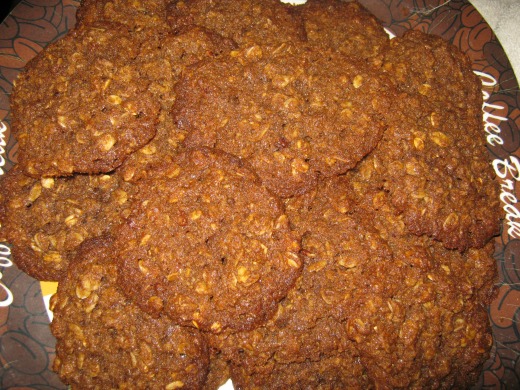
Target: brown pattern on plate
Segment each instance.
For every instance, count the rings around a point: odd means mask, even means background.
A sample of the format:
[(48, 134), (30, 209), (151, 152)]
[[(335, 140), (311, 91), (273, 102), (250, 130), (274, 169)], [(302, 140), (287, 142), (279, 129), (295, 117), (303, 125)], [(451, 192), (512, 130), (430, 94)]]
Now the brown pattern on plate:
[[(520, 157), (518, 132), (520, 125), (520, 96), (517, 82), (510, 64), (500, 44), (483, 18), (467, 0), (359, 0), (396, 35), (402, 35), (406, 30), (415, 29), (441, 36), (453, 43), (470, 56), (475, 70), (479, 72), (484, 82), (485, 100), (485, 117), (489, 151), (502, 185), (501, 200), (508, 217), (504, 223), (501, 236), (496, 241), (496, 257), (501, 279), (500, 293), (489, 309), (495, 341), (491, 357), (486, 364), (476, 388), (520, 388), (520, 266), (516, 259), (520, 249), (520, 225), (515, 224), (520, 218), (520, 214), (514, 206), (520, 196), (516, 183), (520, 178)], [(54, 342), (49, 332), (39, 284), (12, 266), (4, 268), (1, 282), (14, 293), (14, 301), (8, 308), (0, 306), (0, 388), (65, 388), (51, 371), (49, 363), (54, 358)], [(28, 60), (49, 43), (64, 35), (75, 24), (75, 12), (79, 2), (74, 0), (23, 0), (0, 26), (0, 158), (0, 169), (7, 170), (16, 162), (17, 146), (10, 135), (9, 98), (13, 80)], [(7, 296), (2, 288), (0, 292), (0, 302)], [(14, 359), (13, 350), (19, 351)], [(0, 260), (0, 266), (7, 263)], [(22, 363), (23, 355), (27, 360)]]

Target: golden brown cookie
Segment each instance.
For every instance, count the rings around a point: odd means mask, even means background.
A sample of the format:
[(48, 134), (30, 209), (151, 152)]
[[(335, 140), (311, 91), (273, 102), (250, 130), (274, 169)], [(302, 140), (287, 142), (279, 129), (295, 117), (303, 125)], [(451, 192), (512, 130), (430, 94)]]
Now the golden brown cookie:
[(13, 119), (12, 131), (19, 143), (19, 162), (26, 173), (34, 177), (70, 175), (74, 172), (89, 173), (109, 172), (121, 164), (128, 155), (146, 144), (155, 135), (159, 104), (147, 90), (150, 81), (141, 75), (140, 67), (133, 62), (146, 38), (146, 32), (129, 32), (125, 26), (111, 23), (98, 23), (75, 30), (47, 48), (33, 59), (15, 81), (11, 101)]
[[(349, 339), (354, 341), (368, 376), (377, 386), (388, 385), (395, 387), (416, 387), (448, 385), (458, 387), (468, 386), (476, 380), (482, 363), (487, 359), (492, 341), (491, 331), (484, 307), (493, 300), (497, 272), (491, 243), (480, 249), (472, 248), (463, 253), (445, 248), (443, 244), (424, 235), (419, 237), (409, 232), (401, 216), (396, 213), (386, 192), (375, 189), (367, 171), (361, 164), (363, 169), (353, 171), (343, 177), (334, 178), (319, 188), (308, 209), (330, 221), (330, 215), (345, 214), (357, 219), (360, 229), (387, 243), (387, 251), (363, 258), (348, 256), (361, 276), (348, 279), (350, 293), (345, 304), (349, 308), (346, 327)], [(323, 237), (310, 226), (307, 233), (319, 239), (309, 248), (306, 240), (302, 241), (302, 248), (320, 257), (328, 253), (310, 248), (327, 248), (327, 243), (338, 234), (332, 230), (341, 230), (342, 225), (329, 223), (329, 233)], [(341, 259), (342, 245), (329, 245), (333, 258)]]
[(111, 241), (104, 238), (86, 241), (81, 247), (65, 278), (60, 282), (57, 293), (52, 297), (51, 305), (54, 315), (51, 330), (57, 341), (54, 367), (63, 381), (73, 387), (113, 389), (129, 388), (148, 388), (153, 383), (154, 387), (170, 389), (183, 388), (201, 388), (205, 384), (209, 365), (209, 352), (203, 336), (192, 328), (184, 328), (174, 324), (166, 317), (154, 318), (143, 312), (134, 304), (127, 300), (117, 286), (117, 267), (111, 256)]
[(175, 98), (174, 87), (180, 76), (186, 68), (203, 60), (211, 60), (216, 59), (234, 49), (236, 45), (232, 40), (225, 38), (214, 32), (199, 26), (185, 26), (174, 33), (164, 34), (150, 34), (141, 46), (138, 54), (133, 61), (135, 65), (139, 70), (142, 81), (149, 80), (148, 90), (161, 105), (162, 109), (169, 110)]
[(283, 3), (278, 0), (260, 0), (245, 1), (223, 0), (216, 1), (208, 0), (176, 0), (171, 2), (168, 7), (168, 21), (171, 27), (175, 31), (189, 25), (199, 25), (237, 42), (241, 48), (253, 50), (260, 45), (267, 52), (273, 51), (285, 42), (297, 42), (305, 40), (305, 34), (301, 20), (294, 12), (294, 7)]
[(210, 365), (209, 370), (203, 390), (216, 390), (226, 383), (230, 378), (230, 373), (229, 362), (223, 358), (221, 352), (216, 350), (211, 350), (210, 355)]
[(387, 112), (395, 91), (388, 79), (374, 68), (334, 53), (324, 57), (314, 58), (314, 54), (301, 47), (289, 44), (266, 58), (244, 50), (235, 51), (218, 61), (205, 62), (187, 71), (176, 87), (178, 97), (172, 109), (172, 114), (180, 130), (186, 131), (187, 137), (184, 142), (188, 147), (203, 146), (219, 148), (249, 161), (267, 187), (280, 196), (287, 197), (308, 191), (314, 186), (319, 175), (331, 176), (343, 173), (351, 168), (376, 146), (385, 128), (381, 113)]
[(192, 149), (181, 153), (172, 161), (166, 161), (153, 167), (148, 176), (135, 184), (140, 195), (132, 205), (132, 213), (117, 232), (117, 257), (120, 264), (120, 283), (127, 295), (144, 309), (153, 314), (167, 314), (174, 322), (214, 332), (229, 328), (236, 330), (250, 328), (266, 320), (273, 315), (278, 301), (286, 295), (301, 271), (298, 237), (289, 229), (287, 217), (279, 200), (263, 187), (255, 174), (236, 157), (214, 149)]
[(169, 111), (176, 98), (174, 87), (186, 68), (194, 65), (203, 60), (211, 60), (227, 54), (235, 45), (232, 41), (199, 26), (186, 26), (174, 34), (153, 37), (144, 43), (139, 54), (135, 60), (139, 67), (141, 74), (151, 81), (148, 90), (161, 105), (161, 110), (158, 117), (157, 132), (154, 138), (144, 146), (130, 155), (119, 169), (126, 181), (134, 181), (147, 174), (148, 165), (176, 156), (186, 136), (186, 131), (178, 128), (175, 124)]
[[(464, 388), (475, 381), (482, 363), (487, 359), (492, 340), (488, 320), (482, 305), (487, 305), (493, 297), (496, 267), (491, 244), (481, 249), (471, 249), (464, 253), (444, 248), (442, 244), (426, 236), (418, 237), (411, 233), (397, 220), (380, 193), (369, 194), (370, 187), (357, 171), (321, 182), (316, 191), (287, 201), (287, 212), (298, 231), (303, 234), (302, 245), (304, 270), (295, 287), (279, 305), (276, 315), (266, 324), (248, 332), (224, 333), (211, 337), (209, 341), (231, 360), (231, 377), (246, 388), (286, 388), (295, 384), (302, 387), (335, 387), (355, 386), (362, 388), (389, 385), (393, 387), (418, 387), (448, 385)], [(366, 202), (358, 202), (358, 191), (365, 196)], [(297, 375), (298, 369), (309, 375)]]
[(82, 242), (88, 238), (96, 237), (110, 230), (121, 221), (121, 215), (128, 206), (127, 200), (134, 193), (131, 185), (124, 182), (118, 174), (88, 175), (76, 175), (71, 177), (34, 179), (25, 175), (17, 165), (0, 180), (0, 216), (2, 235), (12, 246), (13, 260), (17, 266), (31, 276), (41, 280), (60, 280), (66, 272), (69, 262)]
[(231, 361), (231, 375), (233, 382), (245, 388), (316, 388), (367, 388), (371, 383), (359, 361), (359, 354), (354, 341), (349, 338), (346, 326), (350, 316), (352, 302), (350, 298), (356, 294), (354, 279), (363, 280), (367, 271), (364, 266), (370, 259), (391, 260), (391, 253), (385, 241), (374, 230), (364, 226), (356, 219), (347, 213), (351, 209), (344, 203), (336, 202), (335, 195), (340, 194), (341, 188), (321, 184), (317, 190), (286, 201), (286, 211), (294, 228), (302, 235), (302, 254), (304, 261), (303, 272), (295, 286), (280, 303), (274, 317), (264, 325), (245, 332), (226, 332), (210, 337), (210, 343)]
[(339, 52), (352, 58), (365, 59), (378, 57), (389, 42), (389, 38), (379, 21), (356, 1), (320, 0), (309, 0), (303, 5), (295, 7), (295, 11), (300, 15), (304, 26), (307, 44), (313, 48), (316, 52), (325, 55), (332, 52)]
[(310, 360), (286, 364), (280, 363), (267, 367), (259, 366), (255, 367), (238, 365), (232, 367), (232, 378), (236, 388), (245, 389), (315, 389), (319, 390), (338, 389), (371, 389), (372, 387), (357, 356), (349, 352), (332, 357), (324, 356), (319, 360), (315, 361)]
[(131, 30), (137, 30), (148, 29), (162, 33), (168, 32), (169, 28), (166, 19), (167, 0), (83, 0), (76, 14), (76, 26), (95, 24), (100, 21), (114, 22), (122, 24), (126, 26)]
[(52, 303), (56, 313), (52, 329), (58, 339), (56, 367), (64, 381), (75, 387), (147, 387), (216, 389), (230, 377), (239, 389), (285, 389), (470, 387), (490, 351), (491, 335), (485, 308), (494, 297), (497, 268), (490, 239), (498, 228), (498, 189), (493, 181), (483, 140), (480, 85), (464, 55), (443, 40), (414, 31), (390, 41), (378, 21), (355, 1), (309, 0), (302, 6), (283, 5), (277, 0), (84, 0), (79, 10), (77, 27), (68, 36), (43, 51), (18, 78), (13, 95), (13, 132), (20, 140), (20, 163), (0, 181), (0, 239), (13, 244), (13, 260), (32, 276), (61, 281)]
[(482, 101), (481, 82), (472, 71), (469, 59), (456, 48), (440, 38), (417, 32), (409, 32), (402, 38), (394, 39), (385, 55), (383, 69), (396, 83), (401, 93), (386, 116), (389, 126), (381, 142), (370, 158), (377, 174), (373, 177), (390, 195), (391, 202), (403, 216), (408, 229), (417, 235), (426, 234), (444, 243), (445, 247), (463, 250), (470, 247), (482, 247), (494, 235), (498, 233), (498, 223), (500, 216), (499, 189), (489, 162), (482, 121)]
[[(235, 386), (242, 388), (281, 389), (296, 387), (301, 388), (343, 388), (347, 386), (359, 386), (366, 388), (369, 382), (359, 361), (359, 355), (354, 342), (348, 338), (345, 321), (337, 320), (331, 310), (333, 303), (328, 296), (334, 293), (325, 289), (319, 290), (316, 280), (311, 274), (318, 272), (323, 279), (332, 278), (332, 271), (324, 269), (318, 270), (312, 266), (307, 267), (295, 287), (279, 305), (276, 315), (266, 324), (249, 331), (227, 332), (210, 336), (210, 344), (215, 348), (221, 350), (222, 355), (230, 361), (231, 378)], [(337, 275), (335, 283), (347, 283), (343, 275)]]

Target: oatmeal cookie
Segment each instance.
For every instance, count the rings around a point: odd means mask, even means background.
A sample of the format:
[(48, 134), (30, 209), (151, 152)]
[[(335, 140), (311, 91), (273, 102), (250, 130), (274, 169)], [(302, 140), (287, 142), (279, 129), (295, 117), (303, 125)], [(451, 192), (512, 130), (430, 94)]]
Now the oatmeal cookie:
[[(457, 251), (448, 250), (425, 236), (419, 237), (410, 235), (391, 244), (393, 251), (393, 260), (376, 259), (378, 263), (372, 262), (366, 265), (366, 271), (364, 280), (352, 280), (356, 293), (351, 299), (351, 316), (346, 327), (350, 339), (356, 341), (362, 364), (377, 387), (384, 385), (407, 388), (446, 387), (465, 388), (476, 381), (482, 365), (488, 357), (492, 342), (492, 337), (486, 312), (483, 306), (486, 302), (480, 300), (469, 281), (461, 282), (458, 272), (474, 267), (478, 262), (471, 261), (473, 256), (480, 260), (491, 259), (489, 248), (484, 249), (471, 249), (465, 257)], [(466, 260), (472, 265), (465, 265)]]
[(219, 351), (211, 349), (210, 352), (210, 363), (209, 370), (203, 390), (217, 390), (227, 382), (230, 378), (230, 364), (227, 360), (223, 358), (221, 353)]
[(155, 166), (148, 177), (136, 182), (140, 197), (132, 204), (132, 212), (117, 232), (117, 251), (120, 264), (120, 285), (125, 286), (125, 293), (145, 310), (153, 314), (166, 313), (174, 322), (218, 333), (226, 328), (246, 329), (264, 321), (274, 314), (277, 302), (285, 296), (301, 271), (298, 237), (289, 229), (287, 217), (279, 200), (263, 187), (255, 174), (236, 157), (217, 150), (207, 149), (194, 149), (180, 153), (176, 159)]
[(287, 388), (294, 386), (305, 388), (324, 388), (353, 386), (359, 388), (368, 388), (370, 383), (359, 360), (359, 355), (354, 341), (349, 338), (346, 326), (350, 317), (351, 297), (356, 294), (352, 280), (364, 278), (364, 273), (370, 271), (363, 267), (372, 258), (391, 261), (391, 253), (385, 241), (378, 236), (375, 230), (370, 231), (347, 213), (352, 210), (343, 201), (340, 205), (332, 196), (337, 192), (335, 187), (320, 185), (317, 190), (286, 200), (286, 211), (294, 228), (302, 235), (302, 254), (304, 261), (303, 271), (295, 286), (280, 303), (274, 317), (264, 325), (246, 332), (226, 332), (210, 337), (210, 344), (221, 351), (231, 362), (231, 376), (234, 382), (245, 388)]
[(26, 173), (34, 177), (70, 175), (74, 172), (89, 173), (109, 172), (121, 164), (129, 154), (146, 144), (155, 135), (159, 104), (147, 90), (149, 81), (141, 77), (140, 70), (133, 62), (146, 36), (144, 32), (130, 32), (124, 26), (107, 23), (99, 23), (75, 30), (62, 39), (51, 45), (34, 58), (16, 80), (11, 97), (13, 119), (12, 130), (19, 143), (19, 162)]
[(157, 33), (166, 33), (170, 31), (166, 18), (167, 0), (83, 0), (76, 14), (76, 26), (89, 25), (93, 25), (100, 21), (114, 22), (122, 24), (126, 26), (131, 30), (135, 30), (150, 29)]
[(391, 261), (392, 253), (385, 239), (370, 225), (366, 224), (360, 216), (354, 213), (355, 205), (347, 188), (343, 186), (341, 180), (336, 177), (328, 180), (322, 180), (313, 192), (286, 200), (286, 211), (290, 219), (291, 225), (302, 237), (302, 253), (304, 260), (304, 267), (300, 289), (294, 293), (292, 306), (299, 306), (295, 315), (300, 323), (306, 318), (312, 318), (313, 315), (296, 315), (297, 311), (306, 314), (308, 310), (315, 311), (314, 316), (331, 316), (341, 322), (350, 316), (350, 304), (349, 299), (355, 292), (351, 280), (364, 279), (367, 271), (364, 265), (370, 262), (370, 259), (381, 259), (381, 261)]
[[(348, 338), (345, 321), (338, 321), (331, 310), (333, 303), (329, 297), (333, 292), (320, 288), (315, 282), (317, 278), (313, 274), (318, 272), (323, 279), (335, 279), (335, 283), (345, 283), (345, 275), (336, 274), (334, 277), (331, 270), (317, 269), (314, 262), (310, 267), (305, 268), (294, 289), (280, 302), (276, 315), (267, 323), (249, 331), (233, 332), (225, 332), (208, 337), (210, 344), (221, 352), (230, 362), (230, 373), (233, 383), (241, 388), (289, 388), (293, 386), (304, 388), (323, 388), (353, 386), (364, 388), (369, 383), (363, 374), (364, 370), (359, 361), (359, 355), (354, 342)], [(348, 294), (342, 298), (346, 300)]]
[(172, 114), (180, 130), (187, 131), (185, 145), (191, 147), (202, 146), (219, 148), (249, 161), (267, 187), (280, 196), (287, 197), (308, 191), (314, 186), (318, 175), (329, 176), (340, 174), (350, 169), (376, 146), (385, 128), (381, 113), (388, 111), (394, 91), (390, 82), (371, 67), (333, 53), (325, 57), (316, 58), (301, 47), (288, 44), (268, 58), (258, 58), (246, 50), (236, 51), (218, 61), (205, 62), (187, 71), (176, 87), (178, 97), (172, 109)]
[(213, 60), (228, 53), (237, 46), (234, 42), (200, 26), (185, 26), (174, 33), (162, 35), (153, 34), (145, 40), (141, 46), (138, 54), (133, 61), (139, 72), (142, 80), (149, 80), (148, 90), (161, 105), (162, 110), (169, 110), (175, 99), (174, 87), (179, 78), (186, 68), (203, 60)]
[(232, 365), (232, 377), (235, 388), (246, 389), (314, 389), (318, 390), (343, 389), (367, 390), (374, 388), (367, 376), (358, 356), (350, 352), (334, 356), (323, 356), (320, 360), (289, 363), (272, 363), (266, 366), (254, 366)]
[(300, 19), (295, 14), (292, 6), (284, 4), (277, 0), (261, 0), (245, 1), (223, 0), (216, 1), (208, 0), (177, 0), (170, 3), (168, 9), (168, 20), (171, 27), (174, 31), (188, 25), (197, 25), (202, 26), (223, 36), (234, 40), (243, 49), (256, 50), (260, 45), (266, 53), (276, 49), (285, 42), (302, 42), (305, 38), (305, 33)]
[(231, 331), (209, 336), (210, 345), (219, 350), (225, 358), (231, 362), (231, 366), (243, 366), (250, 370), (261, 370), (281, 364), (301, 363), (307, 361), (317, 362), (324, 357), (340, 356), (346, 354), (356, 355), (357, 351), (352, 341), (348, 338), (345, 326), (346, 322), (336, 320), (326, 312), (322, 312), (319, 307), (313, 306), (299, 314), (298, 310), (305, 301), (311, 305), (320, 301), (314, 297), (304, 293), (305, 282), (300, 282), (296, 292), (291, 291), (288, 296), (280, 303), (276, 315), (265, 324), (248, 331), (233, 332)]
[(443, 40), (414, 31), (390, 41), (377, 20), (355, 1), (309, 0), (302, 6), (285, 5), (276, 0), (84, 0), (80, 6), (76, 30), (38, 55), (18, 77), (12, 96), (13, 133), (19, 140), (19, 163), (0, 182), (0, 239), (13, 243), (13, 261), (37, 279), (61, 281), (51, 303), (56, 315), (51, 328), (58, 340), (55, 368), (65, 383), (80, 387), (119, 388), (147, 387), (215, 389), (231, 377), (236, 387), (248, 389), (285, 389), (470, 387), (488, 355), (492, 339), (485, 308), (495, 296), (497, 269), (490, 237), (497, 231), (500, 205), (483, 141), (480, 85), (465, 56)]
[[(352, 281), (356, 286), (356, 293), (351, 300), (351, 316), (346, 329), (350, 338), (356, 341), (362, 363), (371, 379), (378, 385), (408, 388), (441, 387), (464, 388), (476, 382), (483, 363), (487, 360), (492, 343), (492, 337), (488, 318), (484, 307), (489, 301), (492, 285), (483, 285), (488, 299), (483, 299), (469, 279), (461, 280), (460, 276), (467, 272), (478, 273), (491, 268), (493, 245), (480, 249), (471, 249), (463, 255), (454, 250), (449, 250), (426, 236), (418, 237), (411, 234), (389, 242), (393, 252), (393, 262), (379, 260), (378, 264), (372, 263), (363, 281)], [(382, 284), (387, 288), (378, 290), (373, 287)]]
[(301, 16), (304, 26), (307, 44), (323, 56), (331, 52), (339, 52), (352, 58), (365, 59), (373, 58), (375, 61), (389, 42), (389, 37), (379, 21), (356, 1), (326, 0), (309, 0), (303, 5), (295, 7), (295, 11)]
[(85, 239), (95, 237), (110, 230), (119, 223), (128, 205), (127, 200), (133, 195), (133, 189), (130, 184), (124, 182), (118, 174), (89, 175), (76, 175), (71, 177), (34, 179), (25, 175), (17, 164), (1, 179), (0, 192), (0, 216), (2, 235), (12, 246), (12, 257), (17, 266), (31, 276), (40, 280), (60, 280), (66, 271), (70, 260), (75, 254), (77, 248)]
[(470, 61), (458, 49), (438, 37), (431, 36), (418, 32), (409, 32), (402, 38), (394, 39), (385, 55), (383, 68), (397, 83), (400, 94), (387, 116), (389, 127), (377, 148), (370, 157), (378, 175), (374, 177), (389, 194), (391, 202), (403, 215), (405, 223), (410, 231), (418, 235), (426, 234), (444, 243), (447, 248), (455, 248), (462, 251), (470, 247), (482, 247), (494, 235), (498, 233), (498, 223), (500, 216), (499, 191), (498, 185), (493, 179), (493, 174), (485, 144), (482, 121), (482, 100), (481, 83), (472, 71)]
[(209, 351), (203, 336), (196, 330), (175, 325), (167, 317), (153, 318), (145, 313), (127, 299), (117, 286), (117, 265), (111, 257), (111, 243), (108, 238), (88, 240), (82, 245), (65, 278), (60, 282), (57, 293), (51, 298), (51, 307), (55, 316), (50, 327), (57, 340), (54, 368), (64, 382), (78, 388), (101, 388), (105, 389), (138, 388), (160, 387), (168, 389), (185, 388), (202, 388), (205, 383), (209, 366)]
[(235, 48), (234, 42), (199, 26), (186, 26), (174, 34), (153, 38), (144, 43), (139, 54), (135, 60), (143, 76), (150, 80), (148, 90), (161, 105), (161, 109), (158, 117), (157, 132), (154, 138), (144, 146), (130, 155), (118, 169), (126, 181), (135, 181), (142, 177), (147, 175), (148, 166), (162, 160), (174, 158), (186, 137), (186, 131), (176, 126), (169, 111), (176, 98), (174, 87), (186, 68), (206, 59), (215, 59), (228, 53)]
[(390, 255), (367, 257), (354, 266), (363, 269), (362, 277), (349, 278), (351, 293), (347, 300), (349, 309), (346, 327), (349, 339), (356, 342), (362, 364), (371, 380), (378, 386), (385, 384), (394, 387), (454, 386), (463, 387), (470, 385), (477, 379), (480, 368), (488, 356), (492, 340), (491, 331), (484, 307), (494, 298), (497, 273), (492, 242), (479, 249), (471, 248), (463, 253), (445, 248), (442, 243), (424, 235), (419, 237), (409, 232), (400, 214), (396, 213), (387, 192), (374, 188), (369, 169), (362, 165), (361, 169), (352, 171), (345, 176), (331, 179), (327, 187), (335, 191), (327, 191), (327, 203), (358, 219), (360, 226), (386, 242)]
[[(359, 356), (354, 342), (347, 337), (346, 322), (338, 321), (322, 312), (319, 307), (313, 307), (298, 314), (300, 302), (292, 300), (304, 291), (302, 283), (302, 288), (298, 288), (298, 292), (290, 292), (288, 297), (282, 301), (276, 315), (269, 322), (250, 331), (228, 332), (210, 336), (209, 341), (212, 346), (221, 350), (222, 355), (229, 360), (231, 378), (234, 384), (246, 388), (288, 388), (296, 383), (304, 388), (315, 388), (312, 386), (319, 384), (323, 386), (340, 385), (368, 383), (367, 378), (362, 379), (363, 368), (359, 362)], [(299, 369), (307, 375), (297, 375)], [(331, 368), (336, 364), (336, 372)], [(317, 302), (311, 300), (310, 304)]]
[[(466, 387), (476, 380), (481, 366), (488, 356), (492, 338), (484, 307), (494, 296), (494, 284), (497, 275), (492, 243), (481, 249), (470, 249), (464, 253), (447, 249), (440, 243), (426, 236), (419, 237), (410, 233), (391, 211), (393, 206), (381, 198), (386, 192), (366, 193), (370, 188), (367, 181), (355, 170), (346, 175), (322, 181), (315, 191), (286, 201), (288, 214), (299, 233), (303, 232), (302, 247), (304, 270), (295, 287), (280, 304), (276, 315), (266, 324), (251, 331), (217, 335), (210, 338), (210, 343), (223, 351), (231, 361), (231, 377), (246, 388), (286, 388), (290, 382), (302, 386), (355, 386), (362, 388), (383, 386), (402, 387), (449, 386)], [(296, 375), (297, 370), (309, 370), (310, 376)], [(357, 196), (362, 194), (370, 202), (360, 202)], [(336, 370), (326, 368), (329, 363), (336, 364)], [(311, 382), (316, 378), (321, 378), (318, 383)]]
[(469, 248), (463, 252), (448, 249), (442, 244), (433, 239), (426, 239), (426, 237), (417, 237), (409, 231), (406, 221), (406, 217), (398, 211), (391, 201), (391, 195), (386, 191), (379, 188), (375, 179), (377, 172), (368, 158), (344, 177), (335, 179), (345, 188), (343, 192), (349, 200), (349, 207), (357, 209), (379, 233), (381, 237), (398, 249), (401, 241), (407, 245), (424, 245), (431, 253), (435, 253), (436, 261), (442, 261), (443, 257), (454, 266), (458, 267), (456, 271), (448, 271), (454, 279), (459, 275), (464, 275), (464, 281), (460, 283), (465, 285), (466, 290), (471, 290), (478, 301), (485, 305), (489, 304), (494, 296), (497, 277), (497, 270), (496, 261), (493, 257), (494, 242), (489, 242), (482, 248)]

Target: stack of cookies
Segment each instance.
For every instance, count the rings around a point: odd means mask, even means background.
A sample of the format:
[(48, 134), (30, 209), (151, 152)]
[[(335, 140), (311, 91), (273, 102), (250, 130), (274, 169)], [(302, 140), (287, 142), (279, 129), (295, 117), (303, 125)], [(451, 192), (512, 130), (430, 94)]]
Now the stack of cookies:
[(429, 387), (466, 387), (475, 381), (493, 343), (485, 308), (493, 297), (497, 274), (491, 238), (498, 233), (500, 214), (498, 187), (493, 178), (483, 134), (481, 86), (466, 56), (442, 39), (413, 31), (391, 41), (379, 22), (356, 2), (313, 0), (297, 7), (274, 0), (84, 0), (78, 11), (76, 27), (33, 59), (15, 81), (12, 97), (12, 131), (19, 143), (18, 164), (0, 181), (0, 237), (12, 244), (13, 260), (23, 271), (40, 280), (59, 281), (58, 291), (50, 304), (55, 316), (50, 328), (57, 339), (55, 369), (63, 381), (75, 388), (116, 388), (215, 389), (230, 378), (237, 389)]

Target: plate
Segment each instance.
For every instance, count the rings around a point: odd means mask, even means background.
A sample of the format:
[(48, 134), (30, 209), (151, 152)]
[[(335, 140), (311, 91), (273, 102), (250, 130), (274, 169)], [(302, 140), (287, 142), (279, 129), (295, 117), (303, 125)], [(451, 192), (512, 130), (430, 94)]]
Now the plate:
[[(475, 388), (520, 388), (520, 287), (520, 243), (520, 192), (516, 185), (520, 178), (520, 139), (518, 132), (520, 125), (520, 100), (518, 84), (506, 54), (489, 26), (478, 12), (468, 1), (422, 0), (359, 0), (363, 5), (379, 18), (387, 29), (398, 36), (411, 28), (441, 36), (458, 47), (471, 58), (474, 70), (483, 82), (485, 135), (491, 160), (501, 186), (500, 200), (505, 212), (501, 233), (497, 238), (495, 255), (500, 277), (498, 296), (488, 309), (492, 325), (494, 340), (490, 358), (483, 367), (483, 371)], [(18, 270), (11, 260), (9, 244), (0, 242), (0, 379), (0, 388), (66, 389), (52, 370), (55, 342), (49, 329), (48, 299), (55, 289), (55, 284), (40, 283)], [(13, 81), (25, 64), (47, 45), (63, 36), (74, 26), (76, 9), (80, 5), (78, 0), (23, 0), (0, 25), (0, 175), (9, 170), (17, 160), (17, 145), (10, 132), (9, 97)], [(229, 382), (225, 388), (232, 388)]]

